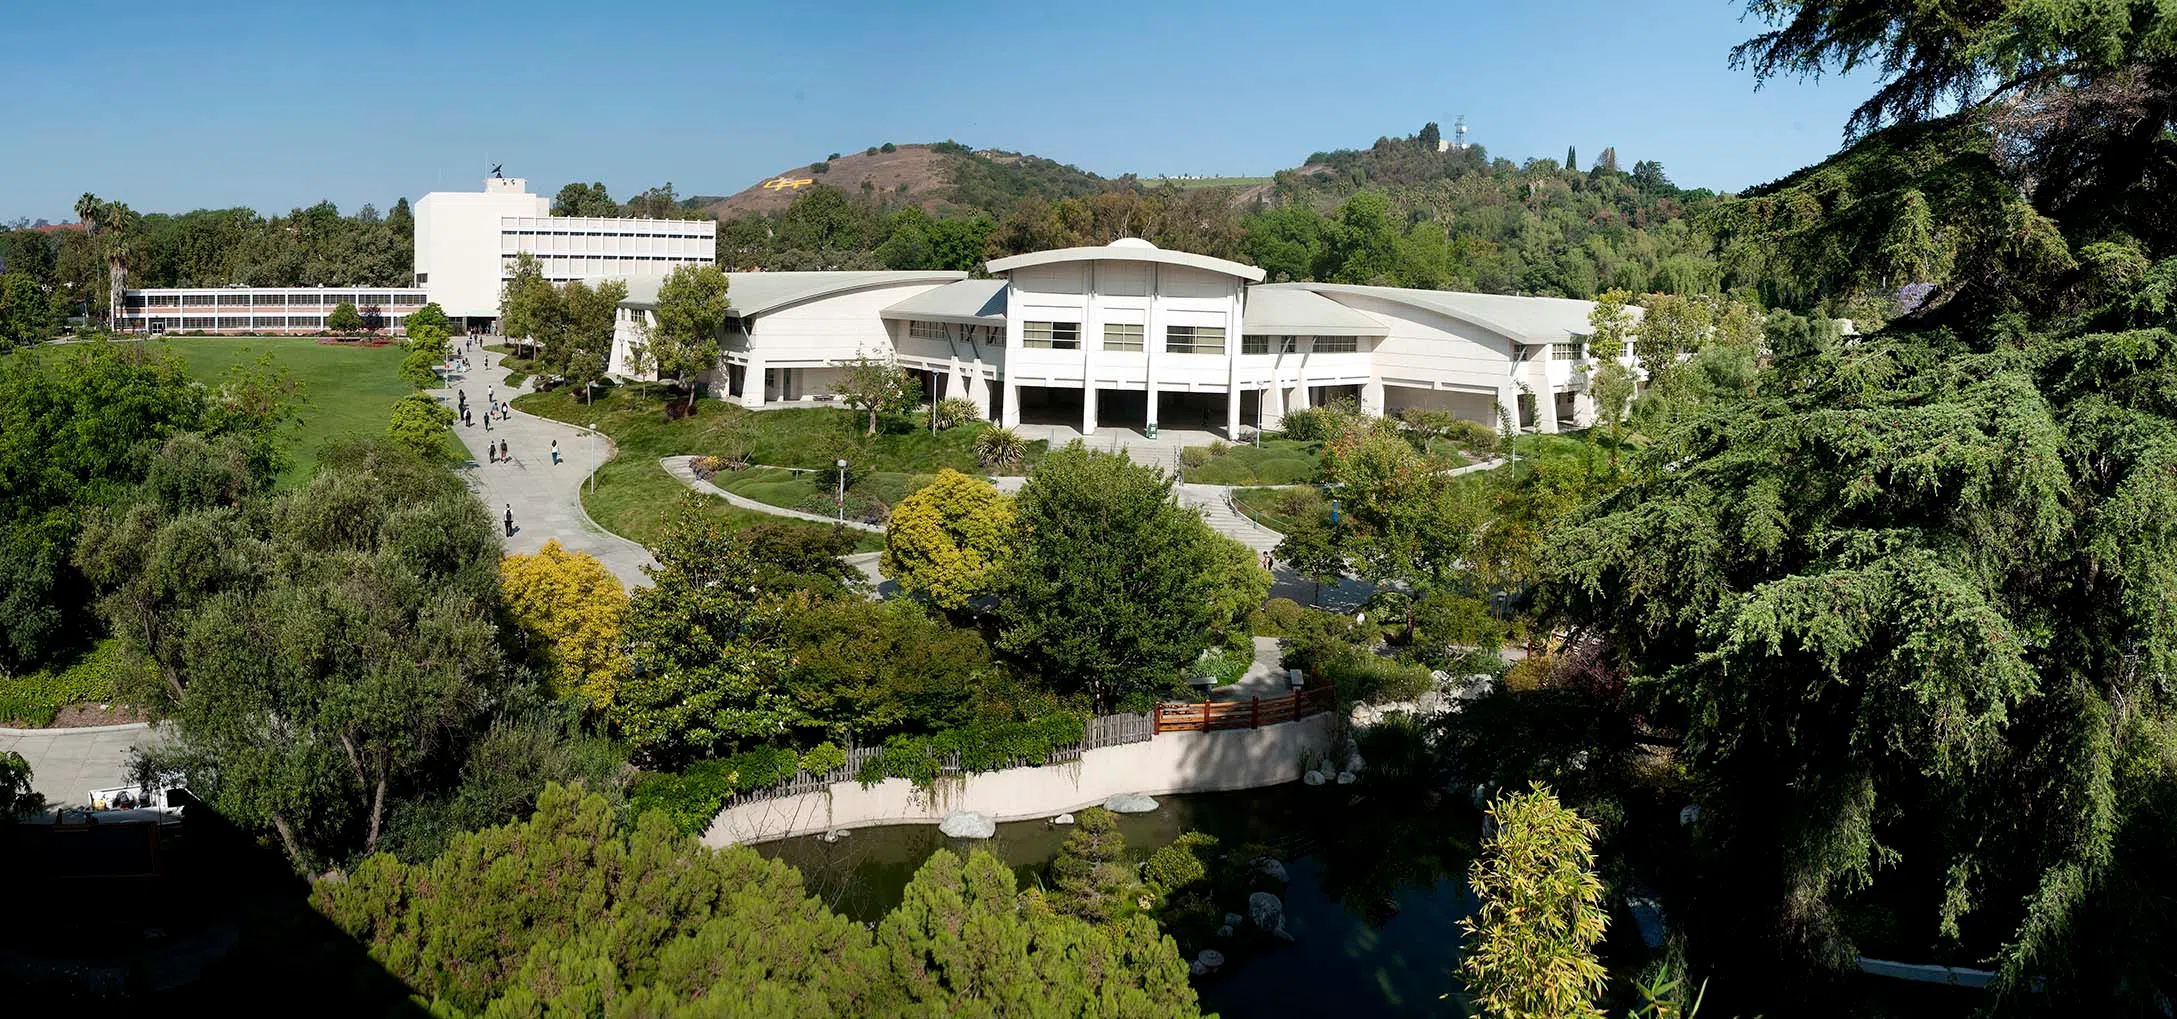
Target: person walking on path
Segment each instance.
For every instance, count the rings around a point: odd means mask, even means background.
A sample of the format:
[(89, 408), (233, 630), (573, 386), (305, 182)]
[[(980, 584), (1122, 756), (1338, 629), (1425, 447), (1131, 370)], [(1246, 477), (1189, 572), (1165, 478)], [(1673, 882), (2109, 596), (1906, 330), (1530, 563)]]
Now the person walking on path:
[(492, 418), (488, 411), (484, 419), (487, 431), (491, 430), (491, 424)]
[(561, 461), (561, 457), (558, 445), (556, 439), (551, 441), (550, 454), (552, 465), (557, 466)]
[(511, 538), (514, 533), (515, 528), (513, 515), (511, 511), (511, 505), (507, 504), (504, 517), (504, 522), (505, 536)]
[(489, 463), (496, 463), (498, 458), (496, 445), (487, 443), (487, 458)]
[(511, 462), (509, 447), (506, 440), (501, 439), (499, 443), (499, 458), (501, 462)]

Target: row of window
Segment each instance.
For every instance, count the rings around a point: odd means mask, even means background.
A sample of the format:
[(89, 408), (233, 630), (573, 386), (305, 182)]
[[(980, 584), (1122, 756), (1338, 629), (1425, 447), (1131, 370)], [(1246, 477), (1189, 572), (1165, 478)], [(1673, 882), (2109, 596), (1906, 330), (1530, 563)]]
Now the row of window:
[(1585, 357), (1584, 343), (1576, 342), (1561, 342), (1551, 344), (1551, 356), (1552, 360), (1568, 361), (1579, 360)]
[(309, 307), (332, 307), (344, 302), (363, 307), (419, 307), (426, 301), (422, 293), (387, 294), (381, 293), (324, 293), (268, 294), (243, 292), (196, 295), (166, 294), (135, 294), (125, 300), (130, 309), (210, 306), (228, 308)]
[[(1166, 327), (1165, 349), (1168, 353), (1222, 355), (1226, 352), (1226, 329), (1221, 326), (1175, 326)], [(1080, 324), (1071, 322), (1023, 322), (1023, 345), (1029, 349), (1080, 349)], [(1141, 324), (1106, 323), (1103, 327), (1102, 350), (1114, 352), (1141, 352), (1145, 350), (1145, 330)], [(1357, 337), (1319, 337), (1314, 340), (1313, 351), (1319, 353), (1352, 353), (1359, 349)], [(1272, 338), (1267, 336), (1243, 336), (1241, 353), (1252, 355), (1272, 353)], [(1276, 337), (1276, 349), (1283, 353), (1297, 352), (1297, 337)], [(925, 323), (913, 323), (910, 329), (910, 335), (925, 337), (914, 329)], [(942, 338), (941, 331), (933, 338)]]

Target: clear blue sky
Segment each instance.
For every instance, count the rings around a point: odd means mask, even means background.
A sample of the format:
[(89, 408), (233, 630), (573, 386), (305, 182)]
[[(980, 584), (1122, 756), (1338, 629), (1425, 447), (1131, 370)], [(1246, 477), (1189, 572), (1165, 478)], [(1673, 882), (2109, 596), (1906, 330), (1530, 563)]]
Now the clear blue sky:
[(1680, 185), (1734, 189), (1775, 178), (1835, 151), (1846, 114), (1872, 87), (1866, 79), (1774, 84), (1757, 93), (1750, 75), (1726, 68), (1728, 47), (1757, 30), (1730, 0), (1300, 3), (1045, 3), (685, 2), (377, 3), (67, 1), (12, 4), (1, 31), (0, 216), (63, 219), (84, 190), (151, 212), (245, 205), (270, 213), (329, 198), (345, 210), (439, 189), (472, 190), (494, 161), (547, 194), (569, 181), (603, 180), (617, 199), (669, 179), (682, 194), (731, 194), (785, 167), (887, 141), (955, 140), (1045, 155), (1102, 174), (1259, 174), (1299, 164), (1311, 151), (1359, 146), (1466, 114), (1473, 138), (1496, 156), (1561, 158), (1569, 143), (1585, 162), (1614, 145), (1623, 163), (1657, 158)]

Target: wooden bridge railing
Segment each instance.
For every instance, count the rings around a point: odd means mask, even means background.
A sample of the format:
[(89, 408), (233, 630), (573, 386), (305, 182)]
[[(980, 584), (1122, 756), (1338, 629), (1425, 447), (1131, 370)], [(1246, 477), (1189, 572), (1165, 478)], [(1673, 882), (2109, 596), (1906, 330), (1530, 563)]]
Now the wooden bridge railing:
[(1335, 691), (1327, 686), (1315, 688), (1305, 688), (1286, 695), (1267, 698), (1256, 697), (1246, 701), (1165, 702), (1157, 705), (1153, 718), (1155, 733), (1249, 729), (1292, 721), (1330, 710), (1335, 706)]

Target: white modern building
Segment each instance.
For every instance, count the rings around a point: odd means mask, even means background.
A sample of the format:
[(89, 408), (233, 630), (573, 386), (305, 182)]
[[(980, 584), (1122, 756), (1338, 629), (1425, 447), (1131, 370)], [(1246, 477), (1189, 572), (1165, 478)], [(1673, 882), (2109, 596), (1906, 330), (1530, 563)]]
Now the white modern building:
[[(1415, 408), (1446, 411), (1473, 421), (1549, 432), (1594, 420), (1584, 368), (1592, 302), (1317, 283), (1263, 284), (1260, 268), (1126, 239), (1105, 246), (1058, 249), (992, 260), (985, 280), (954, 272), (728, 273), (731, 310), (712, 390), (752, 408), (827, 400), (841, 363), (862, 354), (890, 358), (920, 376), (932, 398), (964, 398), (1007, 427), (1027, 421), (1074, 425), (1088, 435), (1100, 428), (1216, 428), (1236, 438), (1244, 427), (1276, 428), (1285, 412), (1347, 397), (1375, 415)], [(611, 368), (625, 377), (655, 377), (632, 359), (650, 322), (658, 281), (633, 279), (616, 326)]]
[(314, 335), (326, 332), (326, 319), (340, 304), (352, 304), (362, 316), (366, 327), (374, 332), (401, 333), (407, 316), (427, 301), (425, 291), (416, 288), (330, 287), (282, 288), (258, 287), (226, 287), (222, 288), (159, 288), (126, 290), (115, 328), (124, 331), (142, 332), (275, 335)]
[(498, 317), (502, 285), (522, 252), (535, 255), (545, 276), (553, 281), (662, 276), (678, 265), (714, 263), (717, 223), (708, 219), (672, 220), (550, 216), (550, 199), (529, 193), (524, 178), (487, 177), (482, 192), (431, 192), (415, 203), (415, 283), (453, 319), (482, 327)]

